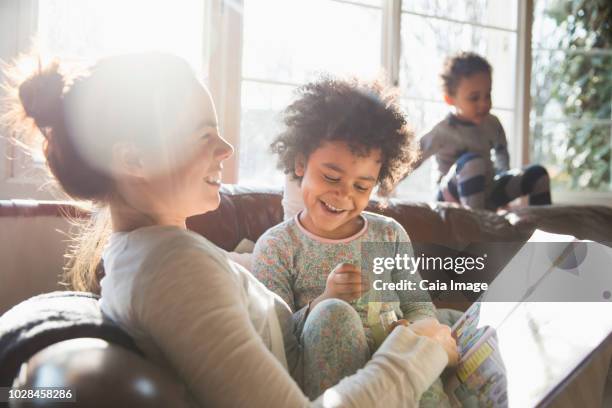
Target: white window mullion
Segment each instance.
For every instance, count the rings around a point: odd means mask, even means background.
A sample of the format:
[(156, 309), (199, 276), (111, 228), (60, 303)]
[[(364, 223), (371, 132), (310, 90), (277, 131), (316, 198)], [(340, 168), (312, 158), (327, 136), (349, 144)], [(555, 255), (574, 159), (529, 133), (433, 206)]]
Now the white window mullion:
[(522, 0), (518, 2), (519, 9), (517, 14), (518, 18), (517, 26), (518, 30), (517, 37), (517, 44), (515, 107), (515, 126), (517, 138), (514, 150), (511, 154), (512, 166), (520, 167), (530, 162), (530, 150), (529, 146), (530, 128), (531, 95), (530, 90), (532, 59), (531, 48), (534, 0)]
[(388, 84), (395, 86), (399, 86), (399, 71), (401, 47), (401, 0), (388, 0), (383, 2), (382, 30), (381, 59), (381, 66), (385, 71)]

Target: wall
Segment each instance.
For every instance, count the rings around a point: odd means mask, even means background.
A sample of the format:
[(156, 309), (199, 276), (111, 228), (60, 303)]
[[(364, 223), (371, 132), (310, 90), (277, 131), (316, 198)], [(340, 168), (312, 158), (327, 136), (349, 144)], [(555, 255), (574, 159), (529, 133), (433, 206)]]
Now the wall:
[(19, 302), (35, 295), (60, 289), (58, 283), (64, 260), (64, 255), (67, 245), (65, 232), (69, 230), (70, 225), (66, 219), (53, 216), (33, 216), (23, 217), (1, 216), (0, 221), (0, 315)]

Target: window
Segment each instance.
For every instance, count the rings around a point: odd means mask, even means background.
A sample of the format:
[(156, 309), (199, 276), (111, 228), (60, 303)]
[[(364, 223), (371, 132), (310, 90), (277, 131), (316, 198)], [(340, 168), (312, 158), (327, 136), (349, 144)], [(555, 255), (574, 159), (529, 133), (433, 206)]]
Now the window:
[(69, 0), (45, 0), (39, 2), (37, 36), (43, 49), (53, 54), (80, 58), (95, 59), (105, 55), (149, 50), (166, 51), (179, 55), (189, 61), (197, 71), (202, 72), (204, 59), (203, 50), (204, 2), (200, 0), (185, 0), (178, 2), (167, 0), (152, 1), (140, 0), (123, 1), (119, 0), (81, 0), (77, 2)]
[(244, 0), (243, 27), (240, 133), (238, 150), (239, 160), (239, 179), (240, 183), (282, 185), (283, 175), (275, 166), (276, 160), (269, 151), (269, 145), (281, 129), (281, 111), (291, 102), (295, 88), (316, 77), (317, 73), (351, 74), (373, 78), (380, 72), (381, 59), (382, 10), (380, 1), (343, 1), (321, 0), (308, 1), (294, 0)]
[(568, 192), (580, 192), (583, 197), (594, 193), (612, 192), (611, 168), (612, 124), (611, 108), (612, 104), (612, 51), (610, 47), (612, 40), (604, 15), (609, 15), (611, 6), (609, 2), (592, 2), (549, 0), (536, 0), (535, 4), (532, 45), (533, 60), (531, 96), (532, 100), (530, 123), (530, 149), (534, 161), (544, 163), (550, 172), (553, 190), (559, 195)]
[[(292, 101), (296, 87), (314, 78), (322, 71), (337, 74), (353, 74), (368, 78), (378, 77), (384, 69), (389, 83), (399, 86), (402, 105), (415, 132), (419, 137), (447, 114), (437, 77), (446, 56), (460, 50), (472, 50), (484, 55), (493, 65), (493, 113), (499, 117), (507, 134), (512, 167), (538, 161), (546, 166), (552, 175), (555, 202), (561, 191), (599, 193), (609, 204), (612, 190), (612, 117), (611, 113), (612, 59), (609, 34), (596, 17), (606, 13), (607, 3), (564, 0), (196, 0), (172, 1), (66, 0), (24, 1), (10, 0), (0, 12), (0, 58), (10, 58), (28, 47), (28, 38), (37, 31), (42, 45), (54, 52), (93, 59), (101, 55), (153, 48), (173, 52), (189, 60), (208, 81), (218, 109), (221, 130), (236, 147), (236, 154), (226, 166), (226, 182), (282, 186), (283, 175), (275, 168), (276, 158), (269, 153), (270, 142), (282, 130), (282, 110)], [(32, 190), (36, 159), (20, 157), (6, 141), (0, 141), (0, 154), (17, 158), (0, 163), (1, 197), (39, 197)], [(429, 160), (398, 187), (397, 196), (429, 201), (433, 196), (431, 174), (433, 160)], [(18, 40), (14, 45), (9, 39), (17, 33)], [(532, 85), (525, 95), (525, 84)], [(584, 194), (572, 201), (583, 201)]]

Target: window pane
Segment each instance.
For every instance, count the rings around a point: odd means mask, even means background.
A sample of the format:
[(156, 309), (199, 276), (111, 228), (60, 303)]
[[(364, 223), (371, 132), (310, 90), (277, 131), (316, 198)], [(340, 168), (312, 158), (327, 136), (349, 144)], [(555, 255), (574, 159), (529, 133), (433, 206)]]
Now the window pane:
[[(382, 1), (388, 1), (386, 0), (348, 0), (349, 3), (355, 3), (373, 7), (381, 8), (382, 6)], [(346, 0), (328, 0), (331, 1), (335, 1), (340, 3), (347, 2)]]
[(606, 20), (601, 18), (600, 3), (594, 2), (536, 0), (535, 5), (533, 32), (531, 96), (531, 153), (535, 159), (549, 164), (554, 187), (561, 190), (576, 190), (610, 191), (610, 148), (612, 144), (612, 75), (612, 53), (610, 49), (612, 40)]
[(608, 55), (601, 54), (569, 53), (562, 51), (534, 51), (532, 73), (532, 115), (549, 119), (576, 118), (583, 119), (610, 120), (610, 112), (612, 81), (612, 54)]
[[(433, 102), (426, 102), (407, 99), (402, 99), (401, 102), (407, 117), (408, 123), (415, 133), (416, 141), (421, 136), (428, 131), (448, 114), (448, 108), (445, 103)], [(430, 159), (425, 162), (396, 187), (396, 195), (409, 200), (414, 193), (426, 193), (425, 195), (418, 196), (416, 200), (431, 199), (434, 197), (435, 183), (432, 170), (434, 165), (434, 160)]]
[(434, 160), (427, 160), (417, 169), (410, 173), (408, 177), (398, 184), (395, 190), (395, 196), (414, 201), (435, 201), (437, 191), (435, 187), (434, 170), (435, 165)]
[(404, 108), (409, 123), (415, 134), (420, 135), (428, 131), (436, 124), (444, 118), (449, 113), (448, 105), (442, 102), (426, 102), (405, 98), (401, 101)]
[(477, 52), (486, 57), (493, 67), (493, 106), (513, 109), (514, 101), (516, 54), (516, 34), (497, 30), (479, 28), (466, 24), (453, 23), (411, 15), (402, 14), (402, 53), (400, 61), (400, 84), (406, 96), (442, 101), (442, 92), (440, 86), (439, 75), (446, 57), (462, 50)]
[(372, 77), (378, 74), (380, 68), (381, 52), (381, 10), (328, 0), (301, 1), (297, 0), (246, 0), (244, 8), (243, 64), (243, 76), (247, 78), (257, 78), (301, 84), (311, 78), (317, 72), (326, 71), (339, 74), (351, 74)]
[(555, 13), (553, 8), (552, 10), (550, 5), (556, 4), (561, 5), (559, 1), (550, 2), (546, 0), (536, 0), (534, 3), (534, 17), (532, 31), (532, 46), (534, 50), (541, 48), (559, 48), (564, 37), (566, 37), (566, 31), (559, 25), (556, 17), (554, 17), (560, 13)]
[(292, 100), (294, 87), (288, 86), (265, 84), (248, 81), (243, 81), (242, 87), (241, 136), (239, 151), (239, 171), (240, 183), (283, 186), (283, 173), (276, 169), (277, 156), (271, 154), (269, 148), (271, 141), (282, 131), (282, 111)]
[(531, 135), (531, 146), (534, 160), (546, 166), (550, 174), (553, 189), (566, 191), (573, 190), (612, 191), (610, 174), (611, 166), (610, 148), (612, 139), (612, 126), (608, 124), (604, 125), (586, 124), (579, 122), (575, 123), (545, 121), (532, 123)]
[(151, 1), (143, 0), (122, 1), (118, 0), (82, 0), (78, 1), (64, 0), (45, 0), (39, 2), (39, 37), (42, 45), (49, 53), (95, 59), (105, 55), (150, 50), (170, 52), (185, 58), (201, 73), (203, 63), (203, 40), (204, 0), (186, 0), (179, 2), (168, 0)]
[(466, 0), (462, 1), (450, 0), (406, 0), (402, 2), (402, 10), (412, 12), (436, 16), (456, 20), (476, 23), (509, 29), (516, 29), (517, 17), (517, 0)]

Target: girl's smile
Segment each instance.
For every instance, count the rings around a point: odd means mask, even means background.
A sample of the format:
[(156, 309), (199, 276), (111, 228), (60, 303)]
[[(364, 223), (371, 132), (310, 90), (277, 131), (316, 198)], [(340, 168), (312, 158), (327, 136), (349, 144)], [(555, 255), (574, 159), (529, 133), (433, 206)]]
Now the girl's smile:
[(321, 237), (331, 239), (340, 239), (348, 237), (359, 231), (364, 223), (359, 214), (367, 207), (373, 189), (377, 183), (382, 161), (380, 149), (374, 149), (363, 155), (358, 155), (354, 153), (346, 142), (338, 141), (325, 142), (309, 156), (306, 163), (304, 158), (299, 158), (296, 162), (295, 172), (298, 177), (302, 177), (301, 190), (306, 209), (299, 215), (299, 220), (307, 230)]

